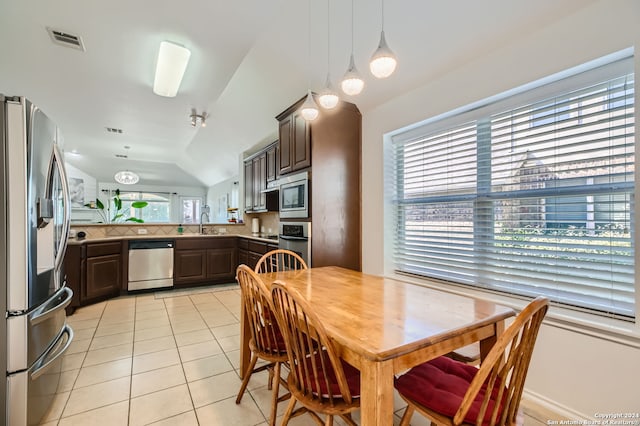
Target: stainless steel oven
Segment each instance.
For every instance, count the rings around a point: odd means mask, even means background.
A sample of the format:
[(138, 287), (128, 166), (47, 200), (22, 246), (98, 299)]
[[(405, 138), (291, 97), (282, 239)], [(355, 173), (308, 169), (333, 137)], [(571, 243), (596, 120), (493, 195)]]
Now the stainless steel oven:
[(280, 218), (309, 218), (309, 204), (310, 200), (309, 193), (309, 172), (303, 172), (292, 175), (285, 176), (279, 179), (280, 184), (279, 199), (280, 203), (279, 210)]
[(311, 222), (280, 222), (279, 239), (279, 248), (289, 250), (297, 253), (304, 259), (308, 267), (311, 267)]

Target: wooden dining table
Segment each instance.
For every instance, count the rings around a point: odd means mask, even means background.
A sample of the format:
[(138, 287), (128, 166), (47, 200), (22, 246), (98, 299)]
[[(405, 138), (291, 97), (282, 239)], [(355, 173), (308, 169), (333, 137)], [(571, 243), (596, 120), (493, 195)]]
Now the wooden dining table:
[[(375, 425), (388, 426), (393, 424), (393, 404), (394, 376), (416, 365), (475, 342), (480, 342), (481, 357), (486, 356), (505, 326), (505, 320), (515, 314), (511, 308), (471, 297), (443, 291), (390, 278), (372, 275), (338, 267), (329, 266), (303, 270), (265, 273), (259, 275), (269, 289), (274, 281), (279, 280), (298, 290), (313, 307), (343, 359), (361, 371), (361, 426)], [(247, 320), (243, 310), (241, 330), (240, 372), (244, 373), (249, 365), (250, 356)]]

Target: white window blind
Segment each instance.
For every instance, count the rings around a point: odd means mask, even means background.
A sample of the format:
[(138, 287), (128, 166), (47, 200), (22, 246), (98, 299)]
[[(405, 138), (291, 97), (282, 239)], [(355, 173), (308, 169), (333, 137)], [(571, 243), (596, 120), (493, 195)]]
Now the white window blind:
[(394, 250), (394, 262), (398, 271), (530, 297), (542, 294), (559, 303), (626, 319), (635, 318), (633, 220), (635, 143), (634, 100), (634, 77), (631, 60), (570, 78), (489, 103), (472, 111), (431, 123), (393, 137), (391, 171), (396, 228)]

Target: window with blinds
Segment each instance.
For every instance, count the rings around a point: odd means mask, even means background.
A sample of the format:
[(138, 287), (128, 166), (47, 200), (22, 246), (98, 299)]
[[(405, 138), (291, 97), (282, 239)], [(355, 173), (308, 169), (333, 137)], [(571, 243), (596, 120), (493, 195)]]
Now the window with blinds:
[(391, 174), (395, 220), (394, 260), (397, 271), (450, 281), (528, 297), (546, 295), (558, 303), (625, 319), (635, 319), (634, 243), (635, 223), (633, 218), (635, 145), (634, 77), (631, 59), (623, 61), (510, 96), (393, 136), (392, 143)]

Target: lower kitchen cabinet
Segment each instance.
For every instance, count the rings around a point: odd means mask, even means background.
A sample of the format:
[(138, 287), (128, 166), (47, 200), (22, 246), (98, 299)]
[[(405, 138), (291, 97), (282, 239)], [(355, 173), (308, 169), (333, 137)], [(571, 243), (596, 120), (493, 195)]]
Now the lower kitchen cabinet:
[(97, 299), (101, 299), (119, 295), (122, 288), (123, 276), (122, 242), (116, 242), (94, 243), (87, 244), (86, 251), (86, 279), (81, 294), (81, 301), (91, 301)]
[(252, 269), (254, 269), (257, 263), (262, 256), (268, 252), (273, 250), (278, 249), (278, 245), (260, 241), (239, 237), (239, 255), (238, 264), (245, 264)]
[(66, 312), (70, 314), (78, 307), (120, 295), (124, 278), (124, 266), (122, 246), (122, 241), (117, 242), (106, 242), (69, 245), (65, 254), (64, 264), (66, 279), (66, 284), (74, 293), (72, 301)]
[(219, 280), (232, 281), (235, 279), (235, 275), (237, 263), (237, 250), (234, 248), (219, 248), (215, 249), (207, 249), (207, 278), (213, 280)]
[[(278, 248), (277, 244), (236, 236), (190, 237), (176, 239), (174, 253), (174, 286), (179, 287), (234, 282), (238, 264), (246, 264), (253, 269), (262, 255)], [(128, 277), (128, 240), (124, 239), (119, 241), (74, 243), (68, 245), (65, 255), (64, 264), (66, 283), (74, 292), (73, 299), (67, 309), (68, 316), (78, 307), (126, 294)]]
[(193, 282), (200, 282), (206, 280), (206, 250), (180, 249), (182, 250), (175, 250), (174, 257), (174, 284), (181, 284)]
[(119, 293), (121, 286), (121, 279), (122, 263), (120, 254), (110, 255), (88, 258), (86, 262), (86, 269), (87, 277), (84, 295), (83, 299), (93, 299), (108, 296)]
[(208, 284), (234, 281), (238, 255), (237, 250), (237, 237), (195, 237), (176, 240), (176, 244), (174, 256), (174, 284), (178, 286), (190, 284)]

